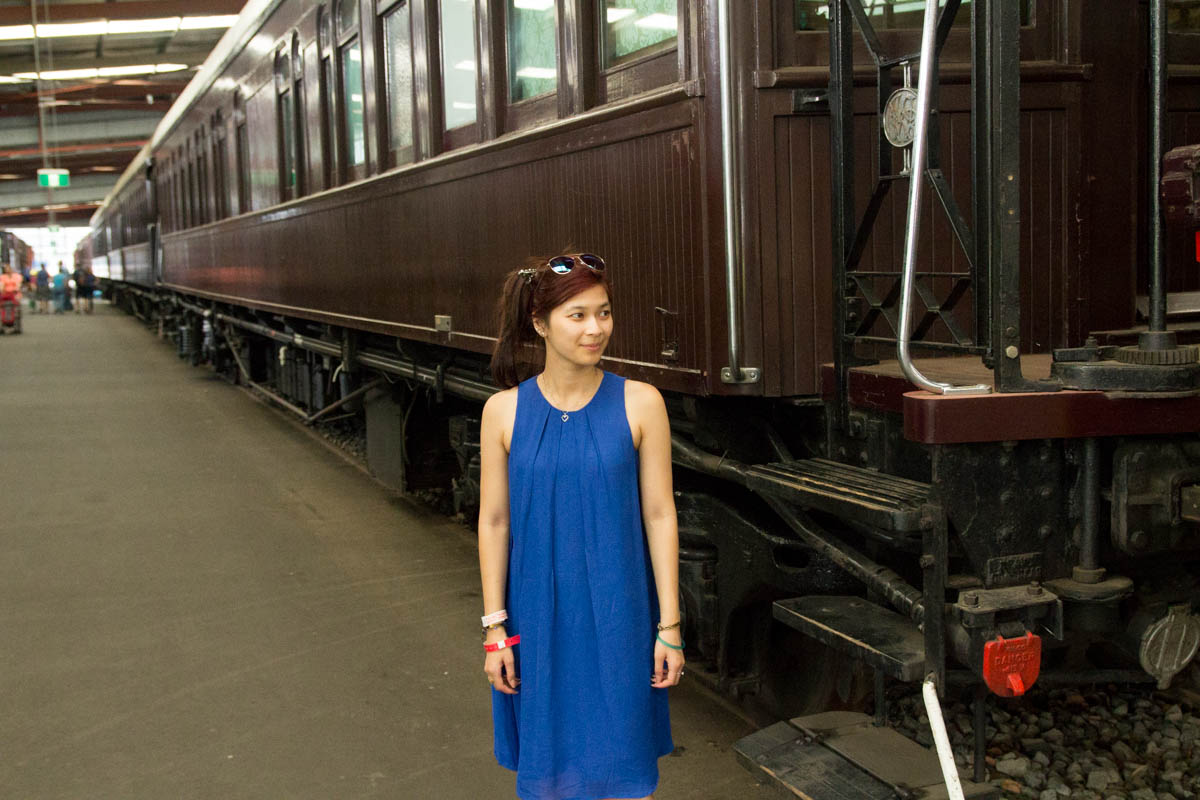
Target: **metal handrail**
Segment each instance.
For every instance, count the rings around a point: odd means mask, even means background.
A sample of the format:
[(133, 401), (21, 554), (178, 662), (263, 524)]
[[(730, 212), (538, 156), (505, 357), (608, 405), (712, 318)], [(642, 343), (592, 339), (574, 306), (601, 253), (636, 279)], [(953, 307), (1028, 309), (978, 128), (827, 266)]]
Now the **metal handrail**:
[(735, 87), (732, 60), (732, 40), (730, 0), (718, 0), (718, 56), (721, 85), (720, 93), (721, 163), (723, 190), (723, 229), (725, 240), (726, 294), (729, 365), (721, 370), (722, 381), (726, 383), (753, 383), (759, 380), (759, 369), (742, 365), (741, 336), (741, 285), (739, 263), (741, 253), (740, 218), (738, 208), (740, 175), (736, 156)]
[(897, 354), (899, 363), (906, 377), (918, 387), (937, 394), (987, 393), (992, 390), (990, 386), (981, 384), (961, 386), (930, 380), (917, 369), (909, 353), (911, 318), (910, 306), (914, 287), (916, 255), (927, 152), (927, 134), (932, 90), (938, 14), (938, 0), (926, 0), (921, 43), (916, 115), (909, 183), (909, 194), (905, 233), (905, 243), (900, 304), (899, 329), (897, 333)]

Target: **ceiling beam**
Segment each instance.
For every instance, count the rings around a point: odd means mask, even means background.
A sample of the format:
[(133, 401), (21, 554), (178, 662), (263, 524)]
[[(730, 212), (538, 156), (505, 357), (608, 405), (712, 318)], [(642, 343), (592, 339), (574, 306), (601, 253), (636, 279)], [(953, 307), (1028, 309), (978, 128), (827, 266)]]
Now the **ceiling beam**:
[[(50, 147), (46, 149), (46, 154), (75, 155), (90, 152), (112, 152), (116, 150), (131, 151), (140, 150), (148, 140), (132, 140), (130, 141), (67, 145), (58, 147)], [(11, 160), (19, 160), (32, 157), (40, 157), (43, 151), (38, 148), (26, 148), (28, 149), (0, 150), (0, 163)]]
[[(39, 22), (59, 23), (96, 20), (102, 19), (119, 20), (153, 19), (177, 16), (195, 16), (237, 14), (242, 10), (244, 0), (128, 0), (124, 2), (57, 4), (52, 6), (49, 21), (39, 16)], [(17, 25), (27, 25), (32, 22), (29, 5), (0, 7), (0, 26)]]
[[(212, 47), (201, 49), (192, 49), (162, 53), (150, 47), (144, 55), (110, 55), (98, 59), (93, 56), (80, 57), (54, 58), (53, 70), (84, 69), (98, 67), (116, 67), (163, 63), (183, 64), (190, 67), (202, 64)], [(10, 75), (15, 73), (35, 71), (34, 59), (30, 56), (0, 58), (0, 75)], [(104, 80), (145, 76), (115, 76)], [(42, 68), (48, 71), (49, 67), (43, 57)], [(173, 73), (158, 73), (165, 75)]]
[[(123, 98), (143, 96), (147, 94), (162, 96), (181, 93), (189, 81), (183, 80), (162, 80), (145, 80), (146, 76), (130, 76), (105, 83), (83, 82), (61, 86), (53, 93), (56, 99), (69, 99), (82, 96), (90, 97)], [(37, 101), (40, 95), (35, 92), (23, 92), (19, 93), (0, 93), (0, 106), (20, 101)], [(181, 73), (163, 73), (163, 75), (175, 75)]]
[[(102, 112), (154, 112), (158, 114), (166, 114), (174, 100), (157, 100), (151, 103), (140, 100), (105, 100), (99, 97), (83, 97), (78, 101), (54, 107), (54, 114), (76, 114), (80, 112), (94, 114)], [(29, 103), (24, 106), (0, 102), (0, 120), (10, 116), (37, 116), (37, 106), (33, 103)]]

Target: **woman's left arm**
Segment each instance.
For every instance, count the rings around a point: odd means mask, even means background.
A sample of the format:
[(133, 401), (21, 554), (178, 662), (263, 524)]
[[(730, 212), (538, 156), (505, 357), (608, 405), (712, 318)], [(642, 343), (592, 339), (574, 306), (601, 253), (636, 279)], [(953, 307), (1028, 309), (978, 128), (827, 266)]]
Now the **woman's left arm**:
[[(670, 429), (665, 403), (659, 391), (649, 384), (630, 382), (630, 398), (638, 431), (639, 481), (642, 516), (647, 538), (659, 604), (660, 619), (655, 621), (667, 625), (680, 621), (678, 577), (678, 528), (673, 490)], [(677, 684), (684, 664), (683, 651), (666, 646), (656, 638), (652, 685), (658, 688)], [(661, 639), (673, 645), (682, 645), (682, 630), (677, 626), (661, 633)]]

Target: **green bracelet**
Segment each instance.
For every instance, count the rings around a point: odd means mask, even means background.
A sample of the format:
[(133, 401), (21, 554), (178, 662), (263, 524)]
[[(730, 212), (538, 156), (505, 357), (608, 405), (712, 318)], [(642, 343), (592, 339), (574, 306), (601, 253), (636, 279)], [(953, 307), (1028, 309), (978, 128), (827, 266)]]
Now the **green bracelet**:
[(656, 634), (656, 639), (663, 644), (668, 647), (672, 649), (681, 651), (685, 648), (681, 639), (681, 645), (675, 645), (665, 641), (661, 637), (661, 635)]

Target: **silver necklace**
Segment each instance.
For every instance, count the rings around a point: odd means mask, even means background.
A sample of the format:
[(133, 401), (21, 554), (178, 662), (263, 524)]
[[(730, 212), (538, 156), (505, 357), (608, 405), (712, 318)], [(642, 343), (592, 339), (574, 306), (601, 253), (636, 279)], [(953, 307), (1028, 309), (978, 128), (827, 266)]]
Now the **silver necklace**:
[[(561, 417), (561, 421), (565, 423), (569, 420), (569, 415), (567, 411), (563, 411)], [(551, 402), (552, 407), (559, 407), (561, 404), (557, 402)], [(548, 381), (546, 381), (547, 390), (549, 388)], [(556, 398), (558, 393), (555, 393)]]

